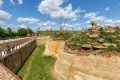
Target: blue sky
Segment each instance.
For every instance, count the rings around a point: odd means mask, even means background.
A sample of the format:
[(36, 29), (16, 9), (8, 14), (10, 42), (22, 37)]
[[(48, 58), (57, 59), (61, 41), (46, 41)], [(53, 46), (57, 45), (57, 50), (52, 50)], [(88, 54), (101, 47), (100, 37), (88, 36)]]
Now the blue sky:
[(72, 29), (72, 28), (76, 29), (76, 30), (90, 27), (89, 23), (94, 20), (95, 21), (99, 24), (97, 25), (109, 26), (107, 25), (115, 26), (119, 26), (120, 24), (120, 0), (0, 0), (0, 25), (5, 28), (8, 27), (10, 27), (14, 29), (15, 30), (19, 27), (29, 27), (36, 31), (39, 28), (44, 30), (52, 27), (54, 29), (59, 29), (59, 28), (60, 23), (63, 27), (65, 24), (65, 29)]

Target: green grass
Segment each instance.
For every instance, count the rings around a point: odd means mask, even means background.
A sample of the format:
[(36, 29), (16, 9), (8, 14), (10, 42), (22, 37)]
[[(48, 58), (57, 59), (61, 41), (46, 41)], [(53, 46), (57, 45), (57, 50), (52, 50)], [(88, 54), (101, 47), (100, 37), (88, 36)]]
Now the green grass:
[(22, 68), (18, 73), (18, 76), (22, 77), (23, 80), (55, 80), (51, 72), (51, 70), (53, 67), (56, 60), (57, 59), (55, 59), (51, 57), (43, 57), (42, 54), (44, 50), (45, 49), (43, 45), (39, 45), (39, 47), (38, 45), (32, 54), (28, 59)]

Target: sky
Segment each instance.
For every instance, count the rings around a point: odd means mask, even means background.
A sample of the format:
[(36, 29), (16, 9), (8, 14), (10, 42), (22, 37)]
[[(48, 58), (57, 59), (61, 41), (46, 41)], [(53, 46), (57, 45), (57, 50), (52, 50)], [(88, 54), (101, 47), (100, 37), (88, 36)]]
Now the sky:
[(96, 21), (98, 25), (105, 26), (120, 26), (120, 0), (0, 0), (0, 26), (4, 28), (10, 27), (15, 30), (16, 30), (20, 27), (29, 27), (35, 31), (37, 31), (39, 27), (42, 30), (46, 30), (51, 29), (51, 28), (55, 30), (60, 28), (60, 23), (62, 26), (66, 26), (64, 28), (68, 30), (74, 29), (76, 30), (85, 29), (91, 27), (90, 24), (91, 21)]

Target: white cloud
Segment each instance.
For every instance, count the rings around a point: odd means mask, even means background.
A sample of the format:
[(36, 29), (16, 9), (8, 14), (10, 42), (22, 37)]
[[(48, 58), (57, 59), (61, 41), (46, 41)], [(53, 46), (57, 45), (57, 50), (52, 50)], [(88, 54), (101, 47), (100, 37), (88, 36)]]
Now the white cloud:
[(4, 2), (2, 1), (4, 0), (0, 0), (0, 8)]
[(76, 30), (79, 30), (81, 26), (81, 24), (80, 23), (76, 23), (70, 24), (72, 23), (65, 23), (67, 24), (62, 24), (62, 25), (65, 31), (66, 30), (72, 30), (70, 29), (74, 30), (72, 29)]
[[(70, 4), (64, 8), (61, 7), (64, 1), (65, 0), (45, 0), (41, 1), (41, 2), (38, 6), (38, 10), (40, 13), (50, 15), (50, 17), (55, 18), (63, 17), (64, 18), (75, 19), (79, 17), (78, 13), (80, 13), (81, 11), (82, 10), (78, 9), (80, 8), (73, 10), (72, 4)], [(83, 12), (85, 12), (85, 10), (82, 11)]]
[(12, 15), (9, 13), (3, 10), (0, 10), (0, 20), (2, 20), (2, 21), (10, 19)]
[(18, 0), (18, 3), (21, 4), (23, 3), (23, 0)]
[(24, 24), (20, 25), (18, 25), (17, 28), (26, 28), (28, 27)]
[(23, 23), (27, 23), (31, 24), (39, 22), (39, 19), (33, 18), (27, 18), (20, 17), (16, 19), (18, 20), (16, 21)]
[(14, 0), (10, 0), (10, 4), (11, 2), (14, 6), (15, 4)]
[(108, 7), (105, 8), (106, 11), (109, 11), (110, 9), (109, 5)]
[(87, 18), (91, 20), (92, 21), (100, 22), (109, 23), (113, 21), (112, 19), (108, 19), (107, 17), (103, 16), (97, 16), (97, 13), (94, 12), (90, 13), (92, 12), (88, 13), (85, 14), (85, 18)]
[(120, 25), (120, 20), (114, 19), (110, 19), (104, 16), (98, 16), (97, 13), (93, 12), (89, 12), (91, 13), (86, 13), (84, 17), (90, 19), (85, 23), (90, 23), (90, 21), (95, 21), (99, 24), (104, 25), (109, 25), (107, 24), (111, 25), (115, 25), (114, 26)]
[(41, 22), (36, 25), (38, 25), (42, 27), (49, 27), (55, 25), (57, 23), (50, 21), (46, 21), (48, 22)]
[(67, 24), (62, 24), (62, 26), (69, 27), (74, 27), (72, 28), (76, 27), (80, 27), (81, 24), (77, 23), (71, 24), (65, 23)]
[[(23, 2), (23, 0), (18, 0), (18, 4), (22, 4)], [(14, 0), (10, 0), (10, 4), (11, 2), (14, 6), (15, 4)]]
[(81, 12), (86, 12), (86, 10), (81, 10)]

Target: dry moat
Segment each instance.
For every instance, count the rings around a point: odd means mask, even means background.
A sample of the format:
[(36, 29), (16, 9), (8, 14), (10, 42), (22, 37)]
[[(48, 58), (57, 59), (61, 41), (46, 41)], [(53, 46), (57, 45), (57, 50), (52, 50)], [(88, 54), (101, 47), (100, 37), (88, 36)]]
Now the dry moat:
[(99, 26), (95, 23), (97, 22), (91, 21), (92, 28), (81, 31), (58, 31), (53, 33), (55, 34), (47, 37), (46, 36), (36, 37), (27, 38), (27, 41), (26, 39), (21, 41), (21, 44), (17, 44), (10, 54), (3, 52), (1, 59), (1, 63), (5, 66), (10, 70), (12, 74), (15, 73), (14, 76), (20, 79), (27, 80), (120, 80), (120, 69), (119, 71), (120, 65), (120, 28), (116, 27), (112, 27), (108, 26), (105, 27)]

